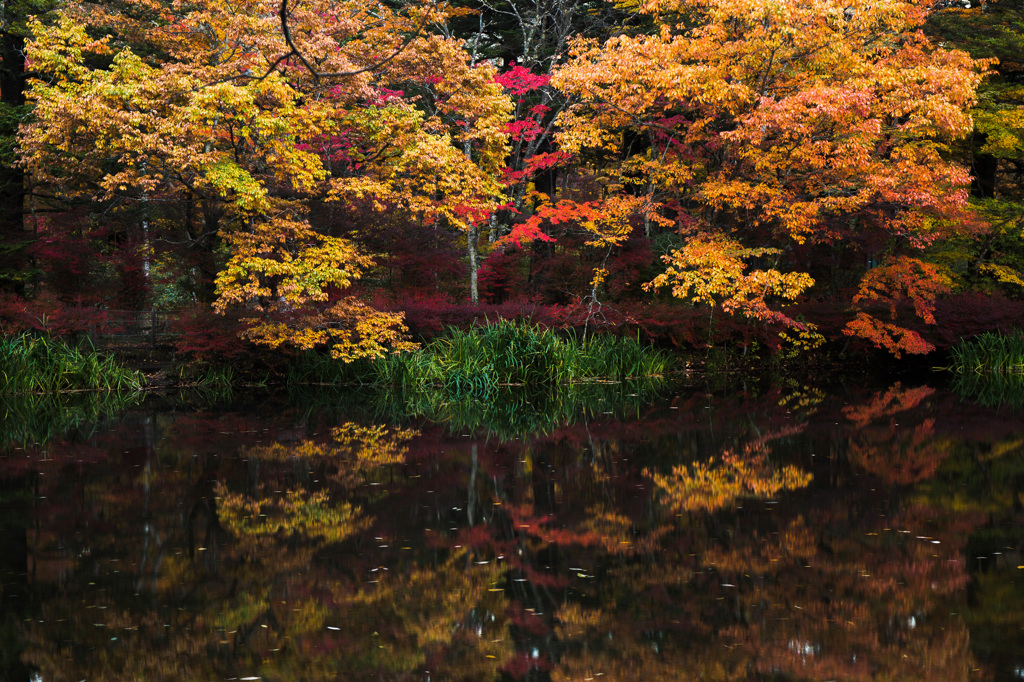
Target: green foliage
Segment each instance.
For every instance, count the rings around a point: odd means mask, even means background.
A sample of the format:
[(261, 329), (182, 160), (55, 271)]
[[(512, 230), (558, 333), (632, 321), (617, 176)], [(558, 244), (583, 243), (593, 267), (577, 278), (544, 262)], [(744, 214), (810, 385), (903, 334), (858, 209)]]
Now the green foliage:
[(234, 385), (236, 380), (235, 373), (233, 367), (229, 365), (222, 365), (220, 366), (210, 367), (197, 382), (199, 386), (208, 390), (217, 391), (230, 391)]
[(995, 58), (1001, 61), (1016, 61), (1024, 51), (1024, 13), (1019, 3), (1012, 0), (997, 0), (969, 9), (954, 7), (932, 13), (926, 26), (926, 31), (940, 40), (970, 52), (974, 58)]
[(953, 390), (963, 398), (987, 407), (1018, 409), (1024, 408), (1024, 331), (1019, 330), (1008, 334), (986, 332), (959, 344), (951, 349), (951, 368), (957, 375), (952, 384)]
[(343, 386), (366, 385), (375, 383), (375, 374), (374, 363), (366, 359), (359, 359), (347, 363), (331, 357), (329, 353), (311, 349), (299, 355), (292, 360), (288, 368), (286, 383), (290, 386)]
[(480, 429), (504, 439), (531, 433), (544, 433), (584, 418), (636, 410), (651, 401), (673, 364), (669, 354), (644, 345), (635, 339), (600, 335), (583, 339), (546, 328), (502, 320), (491, 326), (464, 331), (453, 329), (419, 351), (347, 363), (311, 352), (301, 356), (291, 368), (288, 383), (293, 386), (313, 384), (340, 386), (358, 384), (374, 388), (357, 400), (329, 398), (344, 405), (359, 404), (370, 410), (373, 420), (421, 418), (447, 425), (452, 432), (473, 432)]
[(1021, 79), (1021, 56), (1024, 52), (1024, 6), (1018, 0), (993, 0), (968, 9), (955, 7), (933, 12), (925, 29), (942, 43), (969, 51), (972, 57), (995, 60), (990, 75), (979, 85), (977, 106), (973, 111), (974, 127), (969, 146), (963, 146), (956, 153), (973, 168), (975, 196), (985, 198), (975, 205), (979, 216), (992, 227), (990, 231), (954, 240), (962, 243), (966, 240), (970, 280), (980, 278), (983, 288), (1000, 287), (1012, 296), (1020, 296), (1024, 285), (1024, 245), (1021, 238), (1021, 229), (1024, 216), (1024, 122), (1024, 83)]
[(1018, 298), (1024, 294), (1024, 224), (1021, 203), (1003, 199), (975, 199), (970, 202), (980, 224), (966, 225), (947, 239), (939, 240), (927, 249), (928, 260), (945, 268), (953, 275), (956, 287), (961, 290), (1000, 291), (1007, 296)]
[(19, 125), (28, 119), (32, 108), (27, 105), (15, 105), (0, 101), (0, 164), (7, 166), (14, 166), (16, 159), (16, 148), (17, 144), (16, 135)]
[(344, 384), (348, 383), (377, 384), (405, 391), (440, 389), (451, 395), (488, 395), (502, 386), (515, 385), (546, 387), (578, 382), (659, 377), (671, 369), (671, 359), (668, 354), (645, 345), (634, 339), (604, 335), (582, 339), (539, 326), (502, 320), (492, 325), (467, 331), (453, 329), (418, 351), (391, 355), (377, 360), (345, 364), (322, 356), (306, 354), (294, 365), (288, 383)]
[(56, 338), (23, 334), (0, 338), (0, 395), (34, 393), (55, 393), (73, 391), (137, 391), (142, 388), (143, 380), (141, 373), (121, 366), (113, 357), (104, 356), (92, 348), (83, 349)]
[(236, 374), (234, 366), (226, 364), (191, 363), (180, 366), (177, 370), (178, 379), (181, 384), (209, 390), (230, 390), (237, 382), (239, 378)]
[(645, 409), (671, 386), (670, 382), (628, 381), (621, 383), (589, 383), (553, 386), (538, 390), (522, 386), (502, 386), (487, 394), (466, 394), (455, 396), (440, 390), (407, 391), (383, 389), (379, 386), (333, 386), (311, 391), (308, 386), (293, 385), (289, 393), (293, 401), (305, 411), (320, 415), (335, 412), (348, 419), (355, 415), (369, 422), (407, 423), (411, 420), (424, 420), (444, 426), (446, 431), (453, 434), (483, 433), (504, 440), (547, 434), (557, 429), (583, 421), (589, 422), (600, 418), (625, 420), (639, 419)]
[[(26, 284), (31, 282), (43, 272), (38, 267), (26, 267), (19, 261), (17, 267), (0, 267), (0, 282), (4, 282), (16, 284)], [(18, 257), (27, 253), (27, 248), (35, 242), (27, 240), (9, 241), (5, 243), (0, 243), (0, 258)], [(0, 146), (1, 148), (4, 138), (0, 137)], [(0, 156), (1, 158), (4, 151), (0, 148)], [(0, 167), (4, 162), (0, 157)]]
[(242, 375), (236, 372), (233, 366), (226, 364), (207, 365), (202, 363), (185, 364), (176, 369), (177, 383), (195, 393), (202, 402), (208, 405), (229, 402), (235, 397), (235, 389), (242, 381)]

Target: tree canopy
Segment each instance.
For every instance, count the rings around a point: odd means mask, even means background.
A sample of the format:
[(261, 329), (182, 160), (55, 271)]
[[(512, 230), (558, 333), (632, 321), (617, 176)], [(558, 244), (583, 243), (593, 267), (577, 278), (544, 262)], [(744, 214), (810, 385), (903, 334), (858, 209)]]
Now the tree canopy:
[[(241, 314), (246, 339), (271, 347), (328, 345), (345, 360), (406, 348), (405, 317), (421, 299), (564, 305), (566, 323), (644, 324), (652, 299), (684, 316), (702, 308), (736, 314), (771, 337), (792, 328), (808, 339), (858, 337), (898, 355), (933, 350), (940, 302), (974, 288), (1018, 297), (1016, 218), (1021, 198), (1006, 181), (985, 206), (968, 202), (969, 188), (993, 184), (963, 152), (966, 139), (1008, 179), (1019, 158), (1017, 84), (1007, 47), (1020, 37), (1015, 23), (1001, 20), (1008, 7), (938, 11), (918, 0), (876, 2), (707, 0), (589, 3), (381, 4), (316, 0), (304, 4), (132, 1), (73, 5), (27, 22), (31, 120), (20, 128), (19, 153), (34, 190), (27, 203), (37, 244), (33, 295), (42, 302), (51, 290), (66, 304), (108, 307), (112, 296), (61, 281), (60, 273), (104, 270), (123, 300), (172, 308), (185, 300)], [(976, 40), (965, 27), (1002, 21), (998, 40)], [(821, 303), (838, 312), (841, 323), (815, 318), (806, 305)], [(74, 261), (74, 251), (87, 244), (101, 256), (97, 265)]]

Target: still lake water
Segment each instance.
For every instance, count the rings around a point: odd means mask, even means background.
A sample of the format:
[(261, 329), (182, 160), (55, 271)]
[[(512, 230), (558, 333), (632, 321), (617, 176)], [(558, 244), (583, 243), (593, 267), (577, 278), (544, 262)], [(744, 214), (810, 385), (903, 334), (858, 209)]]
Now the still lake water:
[(1019, 409), (983, 407), (927, 378), (875, 384), (867, 380), (826, 387), (797, 383), (678, 387), (652, 399), (608, 386), (588, 397), (505, 398), (472, 406), (434, 405), (436, 419), (381, 417), (396, 412), (364, 395), (268, 396), (202, 408), (155, 397), (97, 425), (84, 420), (66, 433), (7, 439), (0, 457), (0, 680), (691, 680), (1003, 680), (1024, 678), (1024, 421)]

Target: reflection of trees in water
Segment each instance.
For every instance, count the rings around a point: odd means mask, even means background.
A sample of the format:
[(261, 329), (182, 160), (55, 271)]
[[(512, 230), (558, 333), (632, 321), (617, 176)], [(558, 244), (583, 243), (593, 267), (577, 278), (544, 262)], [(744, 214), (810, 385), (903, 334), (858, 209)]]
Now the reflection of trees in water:
[(810, 483), (812, 476), (794, 465), (773, 466), (769, 458), (769, 445), (773, 440), (798, 433), (802, 429), (796, 426), (782, 431), (761, 436), (746, 444), (741, 450), (725, 449), (709, 460), (675, 466), (669, 475), (652, 473), (653, 481), (662, 493), (662, 503), (676, 512), (713, 511), (733, 505), (741, 498), (770, 498), (781, 492), (802, 488)]
[[(691, 392), (633, 422), (596, 411), (530, 438), (470, 439), (462, 429), (424, 422), (417, 431), (350, 423), (334, 428), (311, 413), (287, 429), (288, 414), (268, 419), (235, 415), (158, 417), (145, 438), (115, 431), (52, 452), (40, 480), (33, 532), (24, 535), (32, 567), (32, 623), (21, 626), (26, 657), (46, 679), (169, 680), (259, 676), (266, 680), (403, 679), (495, 679), (499, 674), (536, 679), (651, 679), (876, 678), (945, 679), (962, 676), (973, 662), (963, 614), (966, 539), (985, 517), (952, 512), (938, 494), (924, 497), (900, 487), (928, 474), (921, 461), (937, 461), (938, 482), (961, 455), (949, 432), (957, 423), (935, 411), (956, 405), (932, 392), (898, 386), (853, 403), (849, 410), (800, 386), (791, 391), (746, 392), (725, 400)], [(922, 432), (915, 456), (896, 457)], [(894, 450), (886, 433), (898, 434), (902, 450)]]
[(989, 679), (1013, 679), (1024, 666), (1024, 651), (1020, 646), (1020, 635), (1024, 630), (1024, 591), (1020, 566), (1024, 565), (1024, 424), (1020, 415), (1002, 409), (994, 416), (977, 408), (958, 404), (959, 411), (975, 418), (961, 417), (951, 424), (943, 425), (946, 431), (970, 431), (970, 438), (955, 443), (936, 475), (916, 486), (915, 495), (923, 501), (946, 512), (945, 526), (959, 528), (967, 539), (964, 552), (970, 577), (964, 614), (970, 629), (972, 651), (983, 676)]
[[(628, 679), (641, 670), (643, 679), (677, 679), (681, 669), (694, 679), (747, 679), (765, 676), (804, 679), (961, 679), (972, 661), (964, 619), (949, 615), (967, 578), (960, 549), (965, 535), (953, 533), (938, 540), (924, 532), (937, 509), (929, 506), (909, 505), (895, 497), (868, 512), (855, 488), (818, 495), (811, 506), (753, 502), (757, 490), (771, 496), (783, 487), (800, 487), (808, 482), (798, 469), (771, 468), (771, 444), (784, 446), (811, 427), (806, 424), (752, 438), (740, 449), (723, 449), (715, 459), (674, 466), (671, 477), (654, 475), (666, 502), (676, 513), (674, 528), (647, 562), (633, 563), (620, 573), (632, 598), (608, 609), (609, 598), (588, 609), (578, 604), (559, 628), (567, 647), (553, 678), (560, 680), (587, 678), (601, 671), (611, 679)], [(933, 392), (929, 389), (905, 391), (898, 385), (844, 411), (856, 425), (839, 441), (828, 437), (827, 444), (848, 454), (856, 471), (873, 462), (872, 473), (891, 483), (908, 468), (906, 459), (888, 441), (873, 436), (872, 424), (899, 414), (909, 422), (899, 433), (928, 434), (934, 420), (924, 419), (924, 430), (908, 412)], [(921, 457), (934, 469), (946, 454), (937, 445)], [(872, 445), (885, 452), (874, 459), (860, 458)], [(821, 444), (820, 434), (810, 434), (807, 442), (812, 452)]]
[(859, 405), (844, 407), (843, 412), (847, 419), (855, 425), (856, 431), (848, 444), (847, 457), (856, 468), (871, 473), (888, 485), (910, 485), (931, 477), (950, 451), (953, 439), (936, 433), (934, 417), (921, 417), (920, 405), (935, 394), (935, 389), (926, 386), (905, 388), (898, 381), (885, 391), (876, 393), (869, 401)]
[[(315, 650), (304, 653), (292, 645), (314, 634), (321, 637), (330, 613), (317, 589), (310, 590), (307, 578), (327, 577), (315, 558), (326, 545), (341, 542), (373, 521), (344, 499), (345, 485), (317, 486), (319, 479), (356, 485), (365, 483), (379, 461), (401, 461), (401, 444), (411, 433), (344, 425), (319, 447), (300, 441), (298, 447), (254, 443), (260, 423), (228, 416), (206, 424), (184, 419), (171, 426), (185, 436), (174, 443), (183, 450), (157, 448), (139, 469), (88, 483), (80, 498), (94, 516), (83, 525), (99, 520), (105, 527), (102, 535), (90, 534), (89, 543), (79, 549), (70, 581), (62, 571), (55, 593), (43, 603), (40, 622), (27, 629), (28, 658), (49, 679), (72, 671), (98, 679), (206, 679), (245, 675), (247, 671), (272, 667), (261, 662), (272, 650), (303, 673), (289, 673), (293, 679), (333, 679), (330, 665), (319, 664)], [(43, 557), (65, 554), (62, 537), (42, 537)], [(234, 437), (233, 448), (248, 440), (236, 459), (219, 456)], [(89, 593), (92, 604), (84, 604), (74, 596)], [(216, 437), (209, 428), (234, 428)], [(65, 510), (50, 509), (60, 519)], [(123, 513), (107, 515), (113, 507)]]

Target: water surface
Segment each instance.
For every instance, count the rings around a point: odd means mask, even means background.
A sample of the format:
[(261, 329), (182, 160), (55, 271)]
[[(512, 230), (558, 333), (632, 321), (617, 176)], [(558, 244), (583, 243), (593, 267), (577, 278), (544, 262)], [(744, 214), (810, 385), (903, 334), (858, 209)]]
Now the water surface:
[(776, 385), (687, 386), (653, 399), (608, 387), (588, 398), (505, 396), (489, 405), (437, 404), (427, 416), (398, 418), (363, 395), (256, 396), (241, 404), (194, 408), (163, 399), (149, 400), (108, 421), (80, 420), (39, 437), (23, 429), (0, 445), (0, 569), (3, 573), (0, 680), (868, 680), (1000, 680), (1024, 677), (1024, 424), (1016, 411), (981, 406), (922, 381), (824, 387), (789, 381)]

